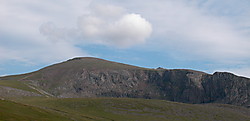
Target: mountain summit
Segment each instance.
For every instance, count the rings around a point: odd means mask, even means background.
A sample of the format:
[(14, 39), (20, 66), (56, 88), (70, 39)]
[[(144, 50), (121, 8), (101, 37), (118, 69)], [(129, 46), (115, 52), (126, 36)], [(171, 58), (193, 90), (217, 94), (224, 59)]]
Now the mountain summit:
[(98, 97), (126, 97), (137, 98), (156, 99), (160, 99), (188, 103), (217, 103), (230, 104), (242, 106), (250, 106), (250, 78), (240, 77), (230, 73), (224, 72), (217, 72), (211, 75), (206, 73), (192, 70), (178, 69), (150, 69), (138, 67), (91, 57), (83, 57), (81, 58), (75, 58), (64, 62), (49, 66), (38, 71), (22, 75), (12, 76), (1, 78), (3, 80), (18, 80), (19, 83), (23, 83), (31, 88), (36, 90), (39, 94), (53, 97), (64, 98)]

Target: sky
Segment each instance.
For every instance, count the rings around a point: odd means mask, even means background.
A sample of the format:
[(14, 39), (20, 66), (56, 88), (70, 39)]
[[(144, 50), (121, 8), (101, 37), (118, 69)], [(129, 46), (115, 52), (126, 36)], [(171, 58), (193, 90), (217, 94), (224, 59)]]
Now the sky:
[(211, 74), (217, 71), (223, 71), (235, 73), (237, 75), (250, 77), (250, 0), (135, 0), (128, 0), (124, 1), (112, 0), (17, 0), (2, 0), (0, 6), (0, 76), (18, 74), (30, 72), (40, 69), (49, 65), (64, 61), (76, 57), (96, 57), (118, 62), (149, 68), (154, 68), (161, 67), (169, 69), (192, 69), (206, 72)]

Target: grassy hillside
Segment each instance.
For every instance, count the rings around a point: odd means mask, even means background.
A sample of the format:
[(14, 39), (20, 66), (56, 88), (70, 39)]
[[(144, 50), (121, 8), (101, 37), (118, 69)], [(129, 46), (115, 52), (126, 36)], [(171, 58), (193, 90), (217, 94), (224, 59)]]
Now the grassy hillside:
[(0, 100), (0, 120), (3, 121), (66, 121), (70, 120), (70, 119), (66, 117), (61, 115), (61, 114), (53, 112), (39, 108), (30, 106), (17, 103), (16, 103), (9, 101), (4, 100)]
[(0, 86), (4, 86), (14, 88), (23, 90), (32, 92), (39, 93), (37, 91), (31, 88), (27, 85), (26, 86), (25, 82), (16, 80), (0, 80)]
[(49, 112), (54, 112), (58, 113), (75, 120), (90, 120), (110, 121), (114, 120), (123, 121), (135, 121), (133, 120), (142, 121), (191, 121), (212, 121), (250, 121), (249, 109), (226, 105), (198, 105), (178, 103), (160, 100), (135, 99), (125, 98), (103, 98), (67, 99), (45, 98), (26, 98), (17, 100), (21, 103), (45, 109)]

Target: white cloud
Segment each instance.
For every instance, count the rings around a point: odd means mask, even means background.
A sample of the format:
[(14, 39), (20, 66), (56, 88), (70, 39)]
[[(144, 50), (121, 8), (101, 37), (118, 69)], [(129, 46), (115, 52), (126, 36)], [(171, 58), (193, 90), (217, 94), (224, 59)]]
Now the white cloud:
[[(91, 0), (76, 0), (73, 2), (68, 2), (67, 0), (53, 1), (47, 0), (39, 1), (25, 0), (21, 1), (15, 0), (11, 0), (9, 1), (2, 1), (0, 5), (0, 52), (1, 62), (10, 60), (14, 60), (23, 62), (28, 63), (49, 63), (70, 58), (74, 56), (87, 56), (86, 52), (76, 47), (72, 42), (60, 41), (61, 38), (46, 39), (39, 31), (40, 24), (50, 21), (56, 21), (58, 25), (65, 27), (69, 26), (73, 26), (74, 22), (78, 16), (86, 12), (86, 8), (89, 4)], [(54, 28), (51, 26), (51, 30)], [(54, 34), (59, 34), (58, 32)]]
[(58, 42), (58, 41), (53, 42), (53, 41), (40, 40), (40, 42), (30, 43), (26, 44), (28, 45), (24, 45), (13, 47), (8, 47), (8, 48), (0, 46), (0, 58), (1, 58), (0, 62), (4, 63), (6, 61), (13, 60), (25, 63), (31, 64), (46, 63), (50, 63), (63, 60), (77, 56), (88, 56), (90, 55), (84, 52), (80, 49), (76, 47), (69, 43), (61, 41)]
[(0, 54), (1, 52), (0, 57), (1, 58), (0, 63), (2, 61), (9, 60), (13, 60), (26, 61), (26, 60), (18, 55), (19, 54), (18, 51), (13, 50), (3, 47), (0, 46)]
[(119, 6), (117, 6), (106, 4), (91, 4), (90, 9), (91, 10), (90, 13), (95, 16), (101, 16), (101, 18), (111, 19), (126, 13), (126, 9), (123, 8)]
[(149, 37), (152, 31), (152, 28), (150, 23), (145, 19), (140, 16), (142, 15), (136, 14), (125, 14), (121, 19), (117, 21), (112, 25), (108, 26), (110, 27), (106, 29), (109, 31), (105, 31), (105, 35), (104, 35), (109, 44), (118, 45), (125, 47), (130, 46), (136, 44), (144, 43), (146, 39), (147, 38)]
[[(151, 22), (154, 29), (152, 36), (146, 48), (150, 48), (155, 49), (162, 51), (166, 51), (166, 53), (173, 53), (178, 56), (185, 56), (185, 58), (200, 59), (204, 60), (205, 59), (215, 61), (219, 61), (223, 63), (229, 60), (232, 61), (237, 61), (250, 58), (250, 53), (249, 55), (250, 47), (249, 49), (250, 43), (249, 34), (245, 34), (250, 32), (250, 29), (242, 31), (242, 28), (246, 27), (246, 23), (241, 25), (237, 24), (246, 20), (244, 19), (242, 20), (242, 16), (246, 16), (244, 18), (250, 18), (249, 13), (249, 9), (241, 10), (237, 9), (238, 12), (232, 15), (229, 14), (232, 10), (226, 6), (220, 6), (224, 2), (208, 1), (197, 1), (181, 0), (177, 1), (169, 0), (162, 1), (162, 0), (153, 1), (149, 0), (143, 4), (138, 4), (143, 1), (140, 0), (135, 3), (126, 4), (125, 6), (136, 12), (140, 13)], [(225, 10), (223, 9), (227, 9), (225, 12), (221, 13), (220, 10)], [(242, 12), (246, 12), (248, 16), (244, 13), (239, 14), (240, 10)], [(246, 5), (246, 2), (242, 3)], [(233, 6), (233, 3), (229, 4)], [(235, 19), (240, 17), (241, 19)]]
[[(110, 46), (114, 46), (120, 48), (124, 48), (129, 47), (135, 45), (144, 43), (149, 36), (150, 36), (152, 31), (152, 27), (150, 23), (144, 18), (139, 14), (130, 13), (126, 13), (124, 9), (120, 7), (108, 5), (102, 5), (98, 4), (91, 9), (90, 13), (82, 16), (78, 18), (78, 23), (76, 28), (57, 28), (53, 23), (49, 23), (43, 24), (40, 28), (40, 32), (46, 36), (50, 39), (63, 39), (66, 41), (72, 40), (75, 38), (82, 40), (77, 42), (77, 44), (101, 44)], [(72, 35), (74, 36), (69, 36)]]
[[(92, 0), (78, 0), (71, 2), (65, 0), (59, 1), (48, 1), (50, 0), (39, 1), (25, 0), (21, 2), (16, 0), (2, 2), (0, 5), (0, 42), (1, 62), (8, 60), (16, 60), (29, 63), (33, 62), (36, 63), (45, 63), (62, 60), (76, 56), (91, 56), (78, 47), (79, 45), (96, 44), (102, 44), (110, 46), (116, 46), (120, 48), (128, 47), (139, 44), (144, 43), (146, 38), (149, 37), (152, 30), (150, 23), (148, 22), (138, 14), (130, 14), (122, 7), (106, 4), (90, 4)], [(134, 29), (130, 29), (132, 24)]]
[(79, 28), (81, 33), (82, 33), (82, 38), (83, 40), (87, 38), (92, 41), (99, 44), (110, 45), (112, 45), (116, 47), (122, 47), (120, 48), (132, 46), (138, 44), (144, 43), (146, 40), (150, 35), (152, 31), (152, 28), (150, 23), (139, 15), (140, 14), (123, 14), (125, 15), (120, 15), (120, 17), (115, 16), (115, 17), (119, 18), (113, 21), (109, 21), (103, 18), (102, 18), (95, 16), (89, 15), (80, 17), (78, 21)]
[(203, 61), (206, 60), (217, 63), (244, 64), (249, 64), (250, 54), (250, 33), (250, 17), (249, 0), (176, 0), (138, 0), (134, 1), (98, 0), (76, 0), (72, 1), (64, 0), (45, 0), (41, 1), (27, 0), (8, 0), (0, 2), (0, 54), (1, 62), (8, 59), (39, 63), (42, 62), (51, 62), (68, 58), (72, 56), (82, 56), (89, 55), (85, 51), (79, 48), (91, 44), (99, 44), (111, 47), (125, 48), (133, 46), (142, 50), (149, 50), (164, 52), (168, 55), (176, 56), (184, 60), (191, 59)]

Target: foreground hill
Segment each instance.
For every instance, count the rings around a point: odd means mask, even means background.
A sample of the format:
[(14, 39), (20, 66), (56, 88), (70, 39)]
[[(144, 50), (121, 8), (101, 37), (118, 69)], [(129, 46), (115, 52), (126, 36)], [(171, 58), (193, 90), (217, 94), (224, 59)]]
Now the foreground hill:
[(89, 121), (250, 121), (250, 110), (246, 109), (246, 108), (234, 106), (217, 104), (201, 105), (188, 104), (172, 102), (161, 100), (154, 100), (126, 98), (85, 98), (83, 99), (79, 98), (75, 99), (71, 98), (66, 99), (66, 98), (61, 99), (55, 98), (38, 98), (33, 97), (27, 98), (15, 99), (16, 103), (9, 101), (0, 101), (0, 120), (30, 120), (43, 121), (47, 120), (60, 121), (66, 120)]
[(45, 121), (67, 121), (71, 118), (68, 118), (57, 113), (43, 109), (37, 107), (25, 105), (23, 104), (12, 102), (13, 101), (0, 100), (0, 120), (3, 121), (38, 121), (36, 120)]
[(21, 75), (4, 77), (0, 79), (0, 93), (3, 98), (7, 98), (19, 96), (42, 96), (64, 98), (102, 97), (126, 97), (135, 98), (158, 99), (188, 103), (217, 103), (230, 104), (249, 107), (250, 103), (250, 79), (244, 77), (240, 77), (230, 73), (222, 72), (217, 72), (211, 75), (206, 73), (191, 70), (177, 69), (172, 70), (164, 69), (148, 69), (104, 60), (96, 58), (86, 57), (88, 58), (76, 58), (57, 64), (47, 67), (35, 72)]

